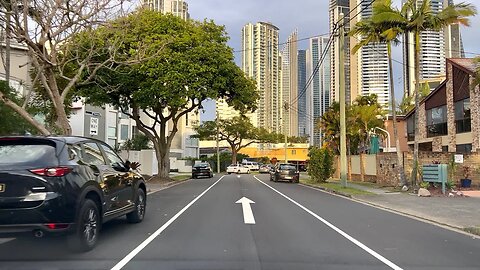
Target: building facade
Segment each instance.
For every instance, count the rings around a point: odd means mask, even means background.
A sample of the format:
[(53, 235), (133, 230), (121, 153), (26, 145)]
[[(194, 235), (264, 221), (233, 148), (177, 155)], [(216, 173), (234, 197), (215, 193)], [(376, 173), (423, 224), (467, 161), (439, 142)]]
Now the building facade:
[[(473, 59), (461, 58), (452, 58), (446, 60), (447, 79), (422, 100), (418, 113), (419, 121), (418, 132), (419, 130), (419, 149), (424, 151), (465, 153), (476, 152), (480, 151), (480, 93), (479, 86), (473, 87), (473, 82), (475, 74), (475, 67)], [(407, 132), (408, 144), (412, 147), (415, 137), (415, 125), (414, 118), (416, 113), (413, 109), (407, 116)]]
[(144, 0), (144, 4), (150, 8), (150, 9), (161, 12), (165, 14), (169, 13), (186, 20), (191, 18), (190, 17), (190, 16), (188, 8), (188, 4), (186, 1), (182, 0)]
[[(321, 117), (328, 109), (331, 103), (331, 75), (330, 71), (331, 69), (330, 52), (331, 48), (328, 47), (329, 37), (317, 37), (309, 39), (309, 47), (307, 59), (307, 76), (310, 77), (312, 76), (312, 80), (309, 86), (307, 94), (308, 106), (307, 115), (309, 115), (308, 130), (312, 135), (310, 137), (310, 144), (313, 145), (320, 146), (322, 142), (322, 131), (319, 129), (317, 124)], [(318, 68), (318, 71), (313, 74), (315, 69), (323, 54), (325, 54), (325, 58)]]
[(280, 132), (281, 125), (280, 120), (281, 116), (282, 100), (280, 89), (279, 62), (279, 51), (278, 47), (279, 39), (279, 29), (271, 23), (263, 22), (259, 22), (255, 24), (247, 23), (242, 30), (242, 50), (241, 67), (245, 74), (256, 81), (257, 85), (257, 89), (260, 96), (257, 111), (249, 116), (254, 126), (264, 128), (269, 131)]
[(302, 137), (308, 136), (308, 132), (307, 125), (308, 121), (307, 108), (307, 96), (306, 92), (307, 92), (306, 86), (307, 76), (307, 50), (299, 50), (297, 54), (298, 60), (297, 66), (298, 68), (298, 81), (297, 79), (298, 85), (298, 99), (297, 103), (298, 115), (298, 135)]
[[(352, 88), (358, 88), (358, 95), (367, 96), (373, 94), (377, 95), (378, 101), (384, 108), (388, 109), (390, 104), (389, 87), (389, 74), (387, 48), (386, 43), (374, 43), (361, 47), (356, 53), (351, 55), (351, 82)], [(372, 4), (368, 1), (357, 0), (350, 3), (352, 9), (358, 5), (358, 9), (353, 12), (359, 12), (359, 15), (352, 19), (352, 26), (360, 21), (368, 19), (372, 16)], [(351, 44), (351, 49), (358, 44), (363, 37), (359, 36), (353, 36), (350, 38)]]
[(281, 52), (281, 74), (282, 78), (281, 83), (281, 90), (283, 103), (282, 120), (284, 127), (284, 132), (289, 136), (298, 136), (298, 96), (298, 61), (297, 38), (297, 31), (294, 31), (289, 37), (285, 46)]
[[(433, 81), (439, 83), (445, 79), (444, 75), (446, 71), (446, 58), (460, 58), (464, 57), (464, 51), (459, 24), (455, 24), (447, 27), (441, 31), (425, 31), (420, 34), (420, 52), (419, 56), (420, 68), (420, 79), (421, 83)], [(407, 95), (412, 95), (415, 88), (415, 42), (413, 33), (404, 34), (403, 42), (404, 58), (404, 90)], [(430, 0), (431, 8), (434, 13), (438, 13), (448, 6), (453, 4), (453, 0)], [(417, 3), (420, 4), (422, 0), (418, 0)]]
[[(31, 62), (28, 55), (28, 47), (22, 44), (16, 43), (18, 42), (11, 41), (10, 62), (10, 86), (24, 97), (31, 86), (30, 72), (31, 68)], [(5, 80), (6, 76), (5, 61), (4, 63), (6, 52), (6, 46), (4, 42), (1, 42), (0, 45), (0, 79)]]

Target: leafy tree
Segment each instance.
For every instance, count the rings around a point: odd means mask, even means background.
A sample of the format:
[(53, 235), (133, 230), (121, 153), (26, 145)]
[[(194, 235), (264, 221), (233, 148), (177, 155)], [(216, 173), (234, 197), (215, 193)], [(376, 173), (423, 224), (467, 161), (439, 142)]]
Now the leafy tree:
[(232, 154), (232, 164), (237, 163), (237, 155), (240, 150), (254, 143), (265, 143), (270, 142), (275, 139), (275, 134), (268, 133), (265, 129), (254, 127), (248, 118), (244, 116), (237, 116), (231, 119), (221, 119), (217, 121), (207, 121), (196, 127), (197, 137), (203, 140), (215, 140), (217, 135), (218, 130), (219, 141), (226, 141), (231, 148)]
[[(360, 137), (361, 144), (360, 145), (360, 154), (366, 152), (368, 149), (368, 143), (369, 133), (376, 127), (383, 127), (384, 123), (383, 121), (383, 117), (385, 113), (380, 104), (375, 100), (378, 98), (373, 94), (369, 96), (359, 96), (355, 101), (354, 106), (350, 109), (352, 110), (352, 114), (355, 118), (356, 127), (358, 128), (358, 133)], [(365, 173), (365, 164), (363, 155), (360, 155), (361, 175), (361, 181), (364, 181)]]
[(358, 35), (362, 38), (358, 44), (353, 48), (352, 52), (355, 53), (361, 48), (368, 45), (373, 45), (386, 44), (389, 70), (389, 84), (390, 88), (391, 110), (393, 118), (393, 140), (395, 140), (397, 146), (396, 148), (399, 177), (401, 185), (406, 185), (406, 179), (403, 164), (403, 156), (400, 147), (400, 140), (398, 135), (397, 120), (397, 113), (395, 97), (392, 56), (392, 43), (397, 44), (399, 43), (398, 36), (402, 34), (402, 29), (397, 27), (391, 27), (387, 22), (375, 22), (375, 17), (382, 9), (392, 9), (392, 0), (379, 0), (374, 2), (373, 7), (373, 13), (371, 18), (359, 21), (349, 33), (353, 36)]
[(311, 147), (308, 154), (309, 158), (308, 175), (316, 182), (326, 182), (333, 174), (335, 170), (333, 167), (333, 160), (334, 156), (332, 151), (326, 147), (321, 148), (315, 147)]
[[(476, 9), (471, 4), (461, 3), (448, 6), (438, 13), (435, 13), (432, 9), (430, 0), (419, 1), (415, 0), (407, 0), (403, 5), (401, 10), (395, 9), (387, 5), (380, 5), (373, 20), (377, 23), (388, 24), (388, 28), (395, 29), (399, 29), (406, 34), (413, 33), (415, 42), (415, 80), (416, 82), (414, 98), (415, 108), (417, 113), (419, 111), (420, 94), (420, 63), (419, 59), (420, 51), (420, 33), (430, 30), (439, 31), (449, 25), (457, 23), (469, 26), (469, 21), (468, 17), (476, 15)], [(415, 131), (413, 166), (413, 174), (412, 184), (416, 187), (418, 166), (419, 134), (418, 128)], [(415, 126), (418, 126), (418, 113), (415, 116)]]
[[(0, 136), (13, 135), (22, 135), (27, 133), (36, 134), (37, 130), (23, 118), (17, 113), (9, 107), (4, 104), (0, 102)], [(6, 81), (0, 81), (0, 92), (12, 102), (15, 102), (16, 104), (20, 104), (24, 101), (16, 95), (15, 90), (7, 86), (8, 85)]]
[[(89, 48), (91, 37), (101, 43), (94, 46), (105, 46), (121, 39), (123, 45), (115, 54), (115, 65), (101, 67), (94, 78), (94, 83), (80, 90), (90, 104), (111, 104), (119, 108), (136, 122), (136, 126), (151, 140), (158, 160), (159, 176), (167, 179), (170, 168), (169, 153), (173, 139), (177, 133), (179, 121), (187, 114), (197, 111), (205, 100), (223, 98), (230, 105), (241, 112), (254, 111), (258, 97), (254, 82), (246, 77), (242, 71), (235, 65), (232, 50), (226, 43), (228, 39), (224, 27), (217, 25), (210, 21), (199, 22), (191, 20), (186, 21), (172, 15), (164, 15), (158, 12), (140, 9), (134, 13), (110, 22), (105, 26), (80, 36), (76, 43), (79, 48)], [(85, 76), (89, 77), (93, 75), (86, 72)]]
[[(80, 76), (87, 71), (92, 75), (90, 79), (94, 76), (98, 68), (111, 62), (109, 57), (100, 62), (91, 61), (99, 51), (109, 50), (113, 55), (116, 47), (91, 47), (88, 53), (79, 55), (69, 46), (71, 39), (82, 31), (87, 31), (101, 25), (108, 17), (115, 16), (121, 9), (123, 1), (107, 0), (100, 0), (30, 1), (12, 0), (8, 1), (0, 1), (0, 26), (7, 31), (11, 39), (21, 43), (27, 47), (33, 69), (34, 77), (32, 85), (40, 85), (44, 95), (37, 93), (38, 88), (29, 88), (27, 96), (37, 97), (44, 96), (41, 106), (50, 108), (52, 113), (50, 117), (53, 121), (54, 130), (62, 134), (71, 134), (71, 129), (68, 118), (68, 109), (72, 97), (71, 92), (79, 83)], [(44, 124), (35, 118), (35, 114), (28, 110), (26, 106), (21, 106), (0, 91), (0, 101), (17, 113), (43, 134), (53, 133)], [(73, 72), (67, 72), (72, 63), (78, 63), (78, 68)], [(84, 83), (90, 78), (83, 78)], [(25, 102), (31, 102), (28, 97)], [(62, 86), (61, 81), (65, 82)]]
[(134, 150), (132, 151), (138, 151), (146, 149), (150, 149), (150, 145), (149, 147), (150, 142), (149, 138), (145, 135), (141, 133), (138, 133), (134, 138), (126, 140), (121, 148), (128, 151)]
[[(405, 115), (414, 109), (414, 105), (413, 100), (414, 102), (414, 96), (412, 96), (404, 95), (402, 100), (398, 107), (397, 113), (403, 115)], [(421, 83), (420, 96), (420, 100), (421, 100), (430, 94), (431, 90), (429, 84), (427, 83), (423, 83), (422, 85)]]
[(307, 136), (290, 136), (292, 137), (288, 137), (287, 141), (290, 143), (308, 143), (309, 139)]

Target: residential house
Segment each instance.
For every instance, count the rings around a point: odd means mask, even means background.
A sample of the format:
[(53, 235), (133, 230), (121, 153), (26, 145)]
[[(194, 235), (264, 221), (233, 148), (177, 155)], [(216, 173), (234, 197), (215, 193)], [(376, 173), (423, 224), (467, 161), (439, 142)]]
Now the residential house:
[[(473, 59), (465, 58), (449, 58), (446, 62), (446, 79), (427, 96), (420, 103), (420, 107), (418, 112), (419, 118), (419, 149), (424, 151), (462, 153), (478, 152), (480, 149), (480, 92), (478, 86), (473, 87), (473, 82), (475, 74), (475, 66)], [(409, 146), (413, 147), (415, 132), (414, 118), (416, 112), (413, 110), (406, 115), (407, 123), (407, 137)]]

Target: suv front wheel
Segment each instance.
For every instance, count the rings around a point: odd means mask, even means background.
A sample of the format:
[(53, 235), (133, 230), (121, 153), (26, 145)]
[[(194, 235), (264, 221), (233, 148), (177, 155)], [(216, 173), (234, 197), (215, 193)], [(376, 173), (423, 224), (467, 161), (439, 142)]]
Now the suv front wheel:
[(98, 207), (94, 201), (90, 199), (86, 199), (83, 204), (79, 212), (76, 222), (76, 226), (75, 230), (73, 234), (68, 237), (69, 245), (73, 250), (82, 252), (90, 250), (94, 248), (98, 240), (99, 233), (100, 229), (100, 219)]

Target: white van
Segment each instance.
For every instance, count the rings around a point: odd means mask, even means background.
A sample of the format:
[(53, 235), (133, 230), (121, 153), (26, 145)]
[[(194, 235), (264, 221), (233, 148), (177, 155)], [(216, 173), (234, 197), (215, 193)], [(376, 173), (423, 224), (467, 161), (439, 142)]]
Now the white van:
[(259, 169), (259, 164), (256, 162), (247, 161), (243, 161), (242, 164), (244, 166), (248, 168), (252, 171), (258, 171)]

